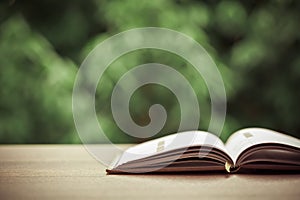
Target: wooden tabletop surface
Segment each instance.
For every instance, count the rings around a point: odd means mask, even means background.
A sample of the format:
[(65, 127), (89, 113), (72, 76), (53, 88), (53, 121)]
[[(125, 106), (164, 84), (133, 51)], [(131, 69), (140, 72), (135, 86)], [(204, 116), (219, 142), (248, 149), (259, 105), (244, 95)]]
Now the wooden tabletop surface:
[[(262, 199), (300, 199), (300, 174), (272, 175), (238, 175), (234, 174), (230, 175), (205, 174), (167, 175), (106, 175), (105, 168), (107, 168), (97, 161), (86, 151), (82, 145), (2, 145), (0, 148), (0, 199), (98, 199), (191, 199), (251, 199), (255, 198)], [(121, 149), (127, 146), (120, 145)]]

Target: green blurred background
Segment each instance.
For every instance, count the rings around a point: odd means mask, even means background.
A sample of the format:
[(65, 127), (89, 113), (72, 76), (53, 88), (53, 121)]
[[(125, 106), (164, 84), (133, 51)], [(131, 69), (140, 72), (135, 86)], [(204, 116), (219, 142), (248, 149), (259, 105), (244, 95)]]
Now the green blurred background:
[[(0, 114), (0, 143), (80, 143), (75, 128), (72, 115), (71, 98), (74, 79), (78, 68), (83, 60), (98, 43), (115, 34), (132, 28), (150, 26), (170, 28), (189, 35), (201, 44), (213, 58), (219, 69), (225, 82), (228, 104), (226, 121), (221, 137), (225, 141), (231, 133), (243, 127), (256, 126), (269, 128), (300, 137), (300, 103), (300, 30), (300, 1), (278, 0), (271, 1), (251, 0), (244, 3), (236, 1), (188, 1), (182, 0), (172, 1), (148, 0), (134, 1), (108, 1), (104, 0), (82, 1), (77, 0), (69, 1), (48, 0), (38, 1), (28, 1), (9, 0), (0, 3)], [(112, 64), (100, 81), (96, 96), (96, 109), (101, 125), (113, 142), (122, 143), (143, 141), (142, 139), (130, 137), (122, 132), (115, 124), (110, 111), (110, 97), (114, 84), (126, 71), (137, 65), (150, 62), (157, 62), (172, 66), (179, 71), (190, 81), (197, 95), (201, 109), (200, 129), (207, 129), (210, 117), (210, 103), (208, 91), (203, 81), (186, 61), (170, 53), (149, 49), (131, 53), (120, 58)], [(133, 118), (140, 126), (149, 123), (148, 110), (150, 105), (157, 103), (164, 105), (168, 113), (167, 123), (157, 137), (176, 131), (179, 125), (180, 113), (179, 105), (173, 94), (165, 88), (149, 84), (138, 90), (131, 99), (130, 110)]]

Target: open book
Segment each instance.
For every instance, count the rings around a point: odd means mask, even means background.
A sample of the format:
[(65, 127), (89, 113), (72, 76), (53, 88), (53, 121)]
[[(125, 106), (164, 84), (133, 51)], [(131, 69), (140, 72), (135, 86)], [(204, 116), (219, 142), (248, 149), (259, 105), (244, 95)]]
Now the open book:
[(203, 171), (213, 171), (236, 172), (242, 170), (283, 170), (300, 171), (300, 140), (296, 138), (270, 130), (261, 128), (246, 128), (238, 131), (232, 134), (225, 144), (216, 136), (210, 133), (202, 131), (191, 131), (179, 133), (152, 140), (132, 147), (126, 150), (106, 172), (110, 174), (117, 173), (136, 173), (159, 172), (180, 172)]

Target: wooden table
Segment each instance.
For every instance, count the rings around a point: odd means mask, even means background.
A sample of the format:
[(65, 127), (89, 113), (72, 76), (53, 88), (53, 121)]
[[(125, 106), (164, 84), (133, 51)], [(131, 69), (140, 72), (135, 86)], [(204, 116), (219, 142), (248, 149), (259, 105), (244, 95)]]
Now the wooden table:
[(117, 198), (124, 199), (139, 199), (143, 198), (150, 199), (205, 199), (209, 198), (216, 199), (251, 199), (255, 198), (266, 199), (300, 199), (300, 175), (209, 175), (198, 174), (180, 175), (106, 175), (104, 166), (92, 158), (82, 145), (2, 145), (0, 148), (0, 199), (98, 199), (113, 199)]

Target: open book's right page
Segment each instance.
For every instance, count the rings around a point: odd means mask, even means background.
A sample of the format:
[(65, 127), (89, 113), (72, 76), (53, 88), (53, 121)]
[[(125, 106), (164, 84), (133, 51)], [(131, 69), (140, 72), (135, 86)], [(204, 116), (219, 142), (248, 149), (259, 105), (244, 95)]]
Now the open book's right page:
[(276, 143), (283, 144), (296, 147), (296, 148), (300, 148), (300, 140), (284, 134), (273, 131), (268, 129), (260, 128), (247, 128), (238, 131), (232, 134), (229, 138), (225, 144), (225, 146), (233, 161), (235, 164), (238, 157), (242, 152), (250, 147), (258, 144), (271, 143)]

